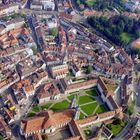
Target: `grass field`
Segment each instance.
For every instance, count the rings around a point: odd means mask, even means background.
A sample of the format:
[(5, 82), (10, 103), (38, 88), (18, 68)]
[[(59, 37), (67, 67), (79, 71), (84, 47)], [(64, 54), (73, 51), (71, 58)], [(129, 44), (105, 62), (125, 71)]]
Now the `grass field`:
[(85, 94), (84, 96), (80, 96), (79, 99), (79, 104), (82, 112), (83, 110), (84, 114), (81, 112), (80, 117), (80, 119), (85, 118), (83, 117), (94, 115), (96, 113), (102, 113), (106, 111), (106, 107), (105, 109), (104, 105), (99, 105), (96, 99), (98, 96), (98, 94), (96, 90), (94, 89), (87, 89), (89, 90), (85, 90)]
[(32, 117), (36, 115), (36, 113), (30, 112), (28, 115), (28, 117)]
[(121, 34), (120, 37), (122, 41), (127, 43), (127, 44), (131, 42), (134, 38), (132, 35), (124, 32), (124, 33)]
[(106, 111), (106, 109), (104, 105), (101, 105), (97, 108), (96, 113), (98, 114), (102, 113)]
[(85, 130), (84, 131), (86, 138), (87, 139), (89, 139), (92, 135), (92, 129), (90, 128), (88, 128)]
[(74, 96), (74, 95), (71, 95), (67, 97), (69, 98), (67, 99), (72, 100)]
[(67, 99), (64, 100), (60, 102), (54, 103), (54, 101), (51, 102), (53, 103), (48, 103), (44, 105), (40, 106), (34, 107), (30, 113), (29, 114), (28, 113), (29, 117), (33, 116), (38, 112), (45, 109), (45, 110), (50, 109), (54, 111), (57, 111), (69, 108), (72, 100), (74, 96), (76, 96), (77, 102), (79, 105), (81, 109), (80, 115), (80, 119), (82, 119), (88, 116), (94, 115), (96, 113), (101, 113), (106, 111), (106, 107), (105, 109), (104, 105), (100, 105), (97, 100), (98, 96), (98, 94), (96, 90), (94, 89), (88, 89), (82, 92), (80, 90), (80, 95), (79, 92), (75, 92), (71, 94), (73, 95), (68, 96)]
[(40, 111), (38, 106), (36, 107), (35, 107), (31, 110), (34, 112), (39, 112)]
[(94, 89), (90, 89), (85, 91), (86, 93), (87, 94), (93, 96), (98, 96), (98, 94), (96, 90)]
[(47, 104), (46, 104), (42, 106), (38, 106), (34, 107), (30, 113), (29, 112), (28, 117), (32, 117), (36, 115), (36, 114), (42, 110), (46, 110), (50, 107), (51, 103)]
[(57, 111), (62, 110), (68, 108), (70, 104), (69, 103), (69, 102), (65, 100), (63, 101), (55, 104), (50, 108), (54, 111)]
[(92, 102), (96, 100), (95, 99), (89, 96), (85, 95), (86, 96), (80, 96), (79, 99), (79, 105), (86, 103)]
[(42, 105), (41, 108), (42, 110), (46, 109), (46, 110), (53, 104), (49, 103), (48, 104)]
[(114, 136), (116, 136), (122, 129), (123, 128), (119, 125), (112, 125), (111, 130)]
[[(117, 134), (119, 134), (120, 131), (125, 127), (126, 124), (126, 122), (124, 122), (122, 120), (116, 119), (116, 120), (114, 120), (114, 122), (112, 124), (109, 124), (107, 126), (109, 128), (109, 130), (111, 130), (113, 134), (114, 137), (117, 136)], [(116, 121), (116, 122), (115, 121)], [(115, 122), (115, 123), (114, 122)]]
[(130, 116), (136, 111), (135, 106), (135, 101), (131, 101), (128, 106), (128, 113)]
[(120, 124), (116, 125), (110, 124), (111, 125), (107, 127), (112, 131), (114, 137), (118, 135), (116, 134), (120, 134), (119, 133), (124, 127), (123, 128)]
[(97, 106), (97, 102), (93, 103), (86, 105), (81, 106), (81, 110), (83, 110), (88, 116), (92, 115)]
[(86, 0), (85, 3), (90, 7), (91, 7), (95, 4), (96, 0)]
[(80, 116), (80, 117), (78, 118), (83, 119), (86, 117), (81, 111)]
[(4, 140), (4, 139), (0, 134), (0, 140)]
[(71, 102), (73, 98), (75, 96), (76, 96), (77, 99), (79, 97), (77, 95), (71, 95), (67, 97)]

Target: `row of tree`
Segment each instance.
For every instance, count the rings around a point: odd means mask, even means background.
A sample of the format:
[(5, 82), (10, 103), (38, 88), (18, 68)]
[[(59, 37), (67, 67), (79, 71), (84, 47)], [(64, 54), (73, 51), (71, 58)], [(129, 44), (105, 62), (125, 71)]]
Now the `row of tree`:
[(124, 8), (124, 6), (125, 0), (78, 0), (76, 1), (77, 5), (83, 4), (87, 7), (97, 9), (95, 10), (99, 10), (112, 9), (112, 7), (117, 8), (117, 9), (122, 11)]
[[(108, 19), (105, 17), (89, 17), (88, 19), (88, 23), (93, 27), (99, 31), (104, 35), (107, 37), (116, 44), (119, 45), (126, 45), (131, 42), (128, 41), (138, 38), (139, 36), (140, 38), (140, 20), (135, 20), (137, 19), (130, 18), (123, 16), (119, 15), (121, 16), (116, 16), (112, 18)], [(121, 36), (124, 32), (130, 39), (131, 40), (125, 40), (121, 38)]]

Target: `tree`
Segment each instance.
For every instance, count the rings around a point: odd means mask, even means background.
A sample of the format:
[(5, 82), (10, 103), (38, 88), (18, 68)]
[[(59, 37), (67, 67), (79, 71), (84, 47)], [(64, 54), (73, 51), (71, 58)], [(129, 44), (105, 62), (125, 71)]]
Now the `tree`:
[(140, 9), (136, 9), (135, 12), (135, 13), (140, 14)]
[(119, 0), (117, 1), (119, 5), (120, 4), (121, 6), (125, 6), (124, 5), (126, 1), (127, 0)]
[(99, 23), (100, 22), (102, 26), (108, 26), (107, 18), (105, 17), (100, 17), (99, 19)]
[(37, 47), (35, 46), (31, 48), (33, 52), (34, 55), (38, 54), (37, 53)]
[(134, 23), (133, 19), (129, 19), (128, 22), (125, 27), (125, 31), (127, 32), (131, 32), (132, 30), (133, 25), (134, 27)]
[(75, 2), (79, 5), (82, 3), (80, 2), (82, 1), (78, 0)]
[(50, 32), (51, 35), (56, 37), (58, 34), (58, 29), (56, 28), (52, 28)]
[(132, 40), (134, 40), (134, 36), (136, 38), (140, 37), (140, 20), (136, 20), (129, 17), (125, 17), (121, 15), (120, 16), (116, 16), (113, 18), (108, 19), (103, 17), (92, 17), (88, 18), (88, 23), (93, 27), (104, 35), (109, 39), (115, 43), (115, 44), (119, 45), (123, 45), (123, 46), (128, 44)]
[(28, 28), (29, 26), (27, 22), (25, 23), (24, 24), (24, 28)]
[(88, 6), (89, 7), (93, 7), (93, 6), (96, 2), (96, 0), (86, 0), (85, 2)]
[(111, 33), (110, 29), (106, 28), (104, 29), (104, 33), (108, 38), (112, 36), (112, 31)]
[(139, 39), (140, 35), (140, 30), (139, 28), (136, 32), (136, 35)]
[(118, 25), (121, 29), (123, 31), (124, 31), (125, 25), (124, 21), (122, 20), (121, 20)]
[(7, 16), (4, 17), (2, 17), (1, 20), (6, 21), (10, 18)]
[(123, 122), (119, 119), (115, 119), (113, 122), (114, 125), (121, 124)]
[(123, 29), (119, 26), (118, 27), (117, 25), (116, 30), (117, 35), (119, 35), (123, 33)]
[(92, 65), (88, 65), (87, 70), (87, 74), (90, 74), (93, 70), (93, 69)]
[(0, 140), (4, 140), (4, 139), (0, 134)]

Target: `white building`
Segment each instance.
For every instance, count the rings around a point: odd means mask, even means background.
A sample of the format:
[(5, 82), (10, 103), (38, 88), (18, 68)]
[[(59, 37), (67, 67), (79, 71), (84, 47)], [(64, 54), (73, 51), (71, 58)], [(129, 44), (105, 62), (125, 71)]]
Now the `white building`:
[(19, 10), (19, 6), (20, 5), (16, 4), (12, 3), (14, 4), (4, 5), (0, 6), (0, 16), (9, 15), (14, 14), (12, 13), (17, 13)]
[(50, 18), (52, 19), (47, 21), (48, 28), (53, 29), (51, 28), (56, 28), (58, 26), (57, 19), (55, 18)]
[(140, 7), (140, 1), (138, 0), (129, 0), (129, 1), (125, 3), (126, 10), (127, 9), (128, 9), (132, 11), (134, 11), (138, 9), (139, 11)]
[(60, 65), (51, 67), (51, 69), (50, 70), (53, 77), (53, 78), (60, 79), (66, 77), (68, 73), (68, 65), (66, 64), (62, 64), (64, 65)]
[(77, 66), (73, 63), (71, 67), (72, 73), (73, 73), (75, 77), (80, 77), (82, 75), (81, 72)]
[(114, 93), (109, 93), (107, 88), (102, 79), (100, 78), (99, 78), (97, 83), (97, 87), (101, 95), (101, 99), (102, 99), (104, 103), (106, 103), (108, 107), (110, 110), (114, 110), (118, 108), (118, 105), (113, 98), (114, 98), (114, 94), (113, 96)]
[(43, 8), (45, 10), (47, 10), (51, 11), (55, 10), (55, 4), (54, 0), (42, 0)]
[(42, 10), (43, 9), (44, 10), (51, 11), (55, 10), (55, 4), (54, 0), (33, 0), (33, 2), (32, 2), (30, 7), (31, 9)]
[(31, 9), (38, 10), (42, 10), (43, 8), (42, 3), (38, 1), (33, 1), (30, 6)]

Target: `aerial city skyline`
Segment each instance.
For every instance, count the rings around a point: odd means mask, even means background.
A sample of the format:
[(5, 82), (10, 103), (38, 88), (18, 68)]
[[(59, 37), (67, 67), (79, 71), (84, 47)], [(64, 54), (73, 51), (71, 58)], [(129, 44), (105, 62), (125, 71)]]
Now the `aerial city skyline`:
[(140, 140), (140, 4), (139, 0), (1, 0), (0, 3), (0, 140)]

